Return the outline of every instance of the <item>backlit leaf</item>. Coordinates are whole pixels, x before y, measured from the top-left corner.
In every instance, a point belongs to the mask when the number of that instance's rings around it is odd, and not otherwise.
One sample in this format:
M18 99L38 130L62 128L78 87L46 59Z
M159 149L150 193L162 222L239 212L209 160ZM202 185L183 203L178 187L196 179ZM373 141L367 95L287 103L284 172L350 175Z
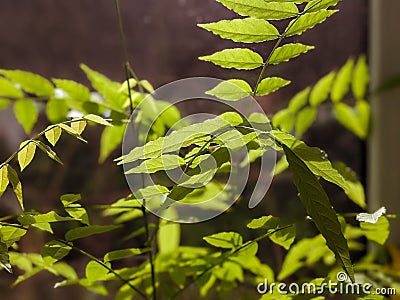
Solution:
M230 39L236 42L252 43L257 42L261 42L275 39L279 37L279 33L277 29L271 24L266 20L251 18L241 19L225 20L214 23L202 24L198 24L198 26L212 32L217 35L223 38Z
M66 118L68 113L68 107L66 103L65 99L61 99L53 98L47 102L46 109L46 114L49 121L54 124L54 123L58 123L63 121L67 119Z
M45 264L47 265L51 265L56 262L67 256L72 248L73 247L64 244L64 243L54 240L49 242L42 248L41 255Z
M87 123L85 120L79 120L81 121L77 121L71 122L71 128L75 130L78 134L82 134L86 127Z
M361 138L364 138L367 134L364 127L361 125L358 119L357 113L351 107L344 103L339 102L334 105L334 109L335 115L338 121L346 128Z
M328 97L336 73L335 72L331 72L323 77L316 83L311 92L309 101L312 106L317 106L321 103L325 101Z
M62 161L61 160L53 150L47 145L40 141L36 141L36 144L39 148L41 150L49 157L57 162L62 165L63 165Z
M337 5L337 3L341 0L312 0L314 1L310 1L306 6L304 10L308 12L315 12L321 10L326 9L333 6Z
M297 19L292 20L287 27L288 29L285 35L288 36L299 35L303 33L305 31L311 28L312 28L318 24L323 22L337 11L333 10L321 10L317 12L306 13L302 15Z
M104 262L107 262L122 259L133 256L142 254L147 252L151 250L148 248L131 248L127 249L115 250L107 253L104 257Z
M160 221L159 228L157 235L158 248L161 254L171 253L177 250L179 246L180 242L181 231L180 224L172 221L168 221L168 219L173 219L178 217L178 215L174 209L170 207L169 209L163 212L163 216Z
M262 80L258 86L257 90L256 91L256 95L260 96L267 95L278 90L279 89L289 84L290 84L291 81L283 79L284 78L274 77L270 77Z
M56 126L52 125L54 126L49 127L52 129L46 131L45 134L45 136L50 143L51 145L55 146L59 139L61 135L62 131L60 127Z
M369 73L368 66L366 61L366 57L363 55L359 57L353 72L352 88L354 96L358 99L361 100L365 98L366 93L369 81Z
M234 249L238 248L238 247L242 246L243 242L243 238L242 237L239 233L233 232L223 232L215 234L204 237L203 238L207 243L213 246L221 248Z
M142 173L147 173L149 174L154 173L158 171L165 170L169 170L174 169L181 166L185 164L185 160L181 157L177 155L162 155L162 156L155 158L153 158L146 160L138 166L131 169L125 172L125 174Z
M317 115L317 109L314 107L306 107L298 113L295 126L296 130L296 136L300 136L304 134L311 126L315 120Z
M208 61L225 68L231 68L248 70L257 68L263 65L263 58L257 53L249 49L243 48L234 48L232 49L226 49L215 53L211 55L199 57L200 60Z
M343 163L339 162L335 162L334 164L333 162L333 167L341 174L346 181L348 186L348 188L346 191L347 196L355 203L361 207L364 208L366 207L364 187L363 186L359 181L354 171L347 166Z
M352 76L354 61L354 60L350 58L346 63L338 72L335 80L332 87L331 94L331 98L333 102L338 102L342 100L347 93L348 93Z
M85 272L86 278L90 281L94 281L101 280L105 279L105 278L109 271L107 268L97 262L92 260L86 265ZM110 267L112 266L108 263L104 263Z
M28 135L31 131L38 118L38 110L37 108L31 100L27 99L18 99L14 104L14 112L16 117L18 121L22 126Z
M252 89L246 81L237 79L229 79L231 80L224 81L220 83L212 89L206 92L207 94L215 96L220 99L233 101L242 99L250 95L252 91Z
M21 171L23 171L29 164L32 160L35 154L36 148L36 143L32 141L28 140L30 141L25 141L21 143L20 147L20 151L18 153L18 160L20 167Z
M299 92L294 96L293 96L289 102L288 106L288 110L293 113L295 113L299 110L305 105L306 105L311 88L309 87L307 87L307 88Z
M302 45L304 44L297 43L293 43L291 44L287 44L277 48L272 54L268 62L270 64L280 64L278 63L289 61L289 60L309 51L315 48L314 46Z
M0 77L0 96L4 97L17 98L21 98L24 96L22 91L17 88L13 83L8 80L4 78Z
M90 114L83 117L85 118L85 119L101 125L107 126L111 126L113 125L101 117L97 115Z
M116 229L120 227L119 226L111 225L93 225L91 226L87 226L75 228L70 230L66 233L65 237L67 241L72 241L78 239L87 237L95 234L99 234L111 231Z
M82 141L86 143L87 143L87 141L81 137L81 136L76 130L69 126L63 123L58 123L60 124L55 124L59 127L64 131L69 134Z
M367 238L368 239L376 242L381 245L385 245L384 244L389 236L390 232L389 229L390 225L388 220L385 216L381 216L375 224L370 223L366 222L361 222L360 225L360 229L361 227L363 233Z
M109 126L105 127L103 132L101 136L100 147L100 153L99 160L102 164L107 158L121 143L122 142L126 127L126 123L118 126L117 125L113 126Z
M228 8L232 10L242 16L248 16L261 19L276 20L288 18L296 16L298 12L297 6L293 3L284 3L272 2L256 0L216 0Z
M54 88L52 84L46 79L39 75L28 72L17 70L0 70L0 74L5 76L15 83L16 83L25 91L29 93L34 94L38 96L54 96Z
M289 167L293 173L294 182L299 192L299 196L308 214L312 219L314 223L325 239L328 247L334 252L336 257L352 281L354 281L354 272L348 248L347 242L341 230L341 226L337 217L335 210L333 209L328 197L319 182L317 178L310 170L304 162L290 149L284 145L283 148L289 163Z
M13 188L15 194L19 202L22 209L24 209L23 201L22 186L17 173L10 165L7 165L8 171L8 178Z
M8 174L8 169L6 165L5 165L0 168L0 197L3 194L7 187L9 183Z

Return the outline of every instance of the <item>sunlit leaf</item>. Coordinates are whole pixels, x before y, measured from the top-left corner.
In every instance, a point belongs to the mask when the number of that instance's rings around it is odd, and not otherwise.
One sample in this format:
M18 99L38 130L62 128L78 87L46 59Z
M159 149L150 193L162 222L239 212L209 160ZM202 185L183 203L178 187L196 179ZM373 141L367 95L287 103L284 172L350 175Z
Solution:
M224 81L220 83L212 89L206 92L207 94L215 96L220 99L233 101L235 100L239 100L248 96L252 93L252 89L246 81L237 79L229 79L231 80Z
M99 234L111 231L116 229L120 227L119 226L111 225L93 225L91 226L87 226L75 228L70 230L66 233L65 237L67 241L72 241L78 239L87 237L95 234Z
M125 174L142 173L150 173L148 174L154 173L158 171L165 170L169 170L174 169L185 164L185 160L181 157L177 155L162 155L162 156L155 158L153 158L146 160L138 166L131 169L125 172Z
M389 236L390 232L389 228L390 226L388 219L382 215L375 224L365 222L361 222L360 225L361 230L362 229L363 233L367 238L369 240L374 241L381 245L384 245L386 241Z
M104 262L109 262L111 261L118 260L133 256L142 254L147 252L151 250L148 248L130 248L128 249L115 250L107 253L104 257Z
M315 48L314 46L302 45L304 44L296 43L290 43L292 44L287 44L277 48L272 54L269 60L268 61L269 64L280 64L278 63L289 61L289 60L309 51Z
M311 12L315 12L321 10L326 9L333 6L337 5L337 3L341 0L313 0L308 3L305 8L304 11Z
M232 49L226 49L215 53L211 55L199 57L200 60L208 61L225 68L233 68L238 69L249 70L257 68L263 65L263 58L257 53L249 49L243 48L234 48Z
M56 126L51 126L50 129L45 132L45 136L50 143L51 145L55 146L59 139L61 135L62 131L60 127Z
M10 165L7 165L8 177L9 181L11 184L13 188L15 194L19 202L22 209L24 209L23 201L22 186L17 173Z
M6 165L5 165L0 168L0 197L3 194L7 187L9 183L8 174L8 169Z
M354 63L354 61L351 57L346 63L338 72L335 80L332 87L331 94L331 98L333 102L338 102L342 100L347 93L348 93L352 76L353 69Z
M282 109L273 116L272 120L273 126L277 127L286 132L290 132L293 128L295 124L295 115L288 109Z
M203 238L207 243L213 246L221 248L235 249L239 247L243 244L243 240L242 236L238 233L234 232L223 232L215 234L204 237Z
M69 134L82 141L86 143L87 143L87 141L81 137L81 136L76 130L69 126L63 123L58 123L60 124L55 124L59 127L64 131Z
M0 77L0 96L4 97L17 98L21 98L24 96L22 91L17 88L13 83L8 80L4 78Z
M111 126L113 125L106 120L99 116L91 114L88 115L84 116L85 119L101 125L107 126Z
M365 98L367 89L368 88L369 78L369 71L365 55L363 55L359 57L353 72L352 88L354 96L358 99L361 100Z
M159 250L161 254L165 254L173 252L177 250L179 246L180 242L181 232L181 227L179 223L168 221L168 219L174 219L178 217L178 215L174 209L170 207L169 209L163 212L163 216L160 221L159 228L157 235L157 241Z
M292 20L288 25L288 29L285 36L289 36L298 35L311 28L312 28L318 24L324 22L325 20L336 12L338 12L335 10L321 10L317 12L306 13L302 15L297 19Z
M107 268L97 262L92 260L86 265L85 272L86 278L90 281L92 281L103 280L108 273L109 271ZM109 263L105 263L105 265L111 266Z
M307 87L307 88L299 92L293 96L289 102L288 107L289 111L293 113L295 113L299 110L305 105L306 105L311 88L309 87Z
M60 260L66 256L68 255L72 248L72 247L63 243L59 241L54 240L49 242L42 248L41 255L45 264L50 265Z
M54 123L58 123L63 121L67 119L66 118L68 113L68 107L65 100L63 99L52 98L47 102L46 109L46 114L49 121L54 124Z
M21 171L23 171L29 164L32 160L35 154L36 148L36 143L29 140L30 141L25 141L21 143L19 152L18 153L18 160L20 167Z
M291 83L291 81L283 79L284 78L274 77L270 77L264 79L260 82L256 91L256 95L260 96L267 95L278 90L283 87Z
M101 137L100 146L100 153L99 160L102 164L107 158L121 143L122 142L126 127L126 123L122 125L118 126L117 125L113 126L109 126L105 127Z
M306 107L299 112L297 116L295 128L296 128L296 135L299 136L303 135L311 126L315 120L317 115L317 109L314 107Z
M330 92L333 81L335 77L336 72L331 72L323 77L316 83L311 92L309 101L312 106L317 106L321 103L325 101L327 99Z
M27 99L18 99L14 104L14 112L16 117L18 121L22 126L28 135L31 131L38 118L38 110L37 108L31 100Z
M34 94L38 96L54 96L54 88L52 84L46 79L39 75L28 72L17 70L0 70L0 73L8 78L13 82L18 84L23 90L29 93Z
M230 39L236 42L252 43L257 42L261 42L275 39L279 37L279 33L277 29L271 24L266 20L251 18L241 19L225 20L214 23L202 24L198 24L198 26L212 32L217 35L223 38Z
M57 162L62 165L63 165L62 161L61 160L53 150L47 145L40 141L36 141L36 144L39 148L41 150L49 157Z
M243 16L248 16L261 19L276 20L288 18L296 16L298 13L298 9L294 3L283 3L273 2L254 0L216 0L228 8Z

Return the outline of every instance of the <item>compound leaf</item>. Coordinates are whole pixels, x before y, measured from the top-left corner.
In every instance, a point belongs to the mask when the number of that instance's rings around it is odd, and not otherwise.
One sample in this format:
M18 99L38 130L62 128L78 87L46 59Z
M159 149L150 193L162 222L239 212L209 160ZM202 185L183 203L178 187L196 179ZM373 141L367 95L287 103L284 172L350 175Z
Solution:
M233 68L238 69L249 70L257 68L263 65L263 58L257 53L249 49L243 48L235 48L231 49L226 49L215 53L211 55L199 57L200 60L212 62L213 63L224 68Z

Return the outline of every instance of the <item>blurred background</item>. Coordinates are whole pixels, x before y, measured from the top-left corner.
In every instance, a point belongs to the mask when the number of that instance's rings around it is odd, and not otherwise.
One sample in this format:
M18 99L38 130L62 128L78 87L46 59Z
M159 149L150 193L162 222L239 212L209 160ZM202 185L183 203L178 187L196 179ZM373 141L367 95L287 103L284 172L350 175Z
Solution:
M117 81L124 81L124 75L114 2L110 0L25 0L13 1L1 0L0 5L0 69L20 69L40 74L48 78L72 79L90 85L78 65L83 63ZM120 0L131 65L141 79L147 79L156 87L178 79L199 76L208 76L220 78L245 78L251 82L256 80L257 72L240 72L224 70L209 63L198 61L197 56L206 55L233 45L230 41L222 40L199 28L195 24L233 18L234 14L214 0L150 0L144 1ZM21 175L27 207L47 211L59 205L59 196L64 193L82 193L84 203L108 204L129 193L123 174L110 159L102 165L97 165L100 130L92 128L84 135L90 143L86 145L64 136L56 149L64 149L59 154L66 166L59 166L39 154L30 167ZM315 82L324 75L343 65L350 56L357 58L361 53L368 53L368 4L366 0L344 0L337 6L341 11L316 28L290 41L300 41L305 44L315 45L316 49L290 62L269 69L268 74L292 80L292 84L278 92L260 99L260 103L269 116L286 105L292 95ZM228 213L204 224L183 226L182 242L193 245L203 245L200 236L226 230L242 230L248 219L265 214L280 215L284 212L293 218L304 215L289 173L285 173L276 177L264 201L256 210L248 211L246 203L240 203ZM340 126L332 117L330 109L319 113L317 122L304 137L308 144L325 149L331 160L342 160L358 173L360 181L366 182L366 144ZM80 299L106 299L101 296L89 294L80 287L51 288L58 279L51 275L43 272L12 289L9 287L19 274L9 274L3 271L0 274L0 299L15 300L57 299L61 300L73 297ZM17 149L26 136L14 117L12 110L0 111L0 161L4 160ZM82 241L81 246L99 257L115 242L115 237L105 235L99 240ZM336 208L343 212L356 210L341 191L328 184L327 189ZM21 244L21 251L38 251L48 237L36 233L34 238L25 237ZM16 213L17 205L12 192L6 192L2 198L0 210L2 214ZM282 261L281 249L273 249L260 256L278 268ZM73 253L69 260L82 273L86 260ZM44 118L33 130L39 132L47 125ZM261 53L266 53L270 46L261 45L254 48ZM120 152L115 152L113 158L118 156ZM199 234L193 236L193 229Z

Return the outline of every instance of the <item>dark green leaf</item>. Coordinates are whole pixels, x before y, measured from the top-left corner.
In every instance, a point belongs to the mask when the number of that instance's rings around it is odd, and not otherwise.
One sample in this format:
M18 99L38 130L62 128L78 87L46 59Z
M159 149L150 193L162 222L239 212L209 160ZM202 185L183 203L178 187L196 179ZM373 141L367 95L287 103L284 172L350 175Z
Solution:
M12 273L12 269L9 258L8 249L7 244L3 242L0 242L0 266L7 271L7 272Z
M243 48L234 48L232 49L226 49L215 53L211 55L199 57L200 60L208 61L225 68L233 68L238 69L249 70L257 68L263 65L263 58L257 53L249 49Z
M289 60L309 51L315 48L314 46L302 45L304 44L297 43L293 43L291 44L287 44L277 48L272 54L268 62L270 64L280 64L278 63L289 61Z
M28 135L31 131L38 118L38 110L37 108L31 100L27 99L18 99L14 104L14 112L16 117L18 121L22 126Z
M354 281L354 272L348 248L347 242L341 230L341 226L338 220L335 210L333 209L328 197L319 182L317 178L310 170L304 162L290 149L286 145L282 145L289 163L289 167L292 171L295 184L299 192L299 196L308 214L312 219L318 229L324 237L327 243L327 246L334 252L336 257L352 281Z
M271 24L267 21L261 19L249 18L243 19L225 20L214 23L204 24L198 24L198 26L212 32L217 35L223 38L230 39L236 42L252 43L273 40L279 37L279 33L277 29Z

